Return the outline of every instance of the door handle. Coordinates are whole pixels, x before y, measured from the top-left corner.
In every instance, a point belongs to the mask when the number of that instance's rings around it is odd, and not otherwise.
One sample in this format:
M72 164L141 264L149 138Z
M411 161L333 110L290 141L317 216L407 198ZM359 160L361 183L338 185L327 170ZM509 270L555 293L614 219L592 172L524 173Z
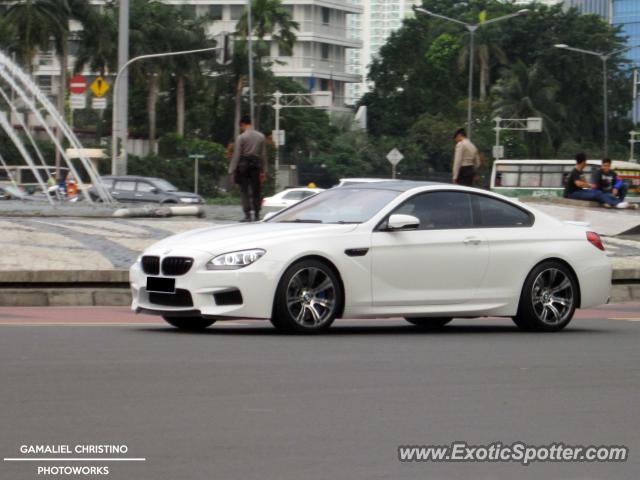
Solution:
M464 244L469 245L479 245L482 241L480 238L476 237L468 237L463 240L463 242Z

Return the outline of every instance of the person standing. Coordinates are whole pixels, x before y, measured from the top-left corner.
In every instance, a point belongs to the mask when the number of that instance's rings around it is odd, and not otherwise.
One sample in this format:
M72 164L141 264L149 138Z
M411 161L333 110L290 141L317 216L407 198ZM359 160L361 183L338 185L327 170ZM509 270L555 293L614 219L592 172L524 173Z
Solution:
M252 128L251 117L245 116L240 119L240 128L241 132L234 145L233 154L228 171L233 177L233 181L239 185L241 191L242 205L245 216L243 222L260 221L260 211L262 203L262 185L265 181L268 165L266 150L265 136ZM253 219L251 215L252 209L254 214Z
M618 208L626 208L629 206L627 202L622 202L610 193L605 193L601 191L593 189L591 184L585 180L583 171L587 165L587 156L583 153L578 153L575 158L576 165L567 178L564 193L565 198L580 200L596 201L602 204Z
M615 171L611 167L613 162L608 158L604 158L600 169L595 170L592 176L592 181L594 188L605 193L609 193L616 197L621 201L624 200L628 191L628 186L620 179Z
M472 186L476 171L480 166L480 158L477 147L466 137L466 133L464 129L458 129L453 136L456 143L454 157L452 172L453 183L469 186Z

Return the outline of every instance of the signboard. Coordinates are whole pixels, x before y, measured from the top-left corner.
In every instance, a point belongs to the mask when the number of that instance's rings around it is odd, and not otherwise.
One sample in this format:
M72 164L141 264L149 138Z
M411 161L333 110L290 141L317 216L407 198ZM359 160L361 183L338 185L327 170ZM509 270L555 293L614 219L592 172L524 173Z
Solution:
M393 148L386 156L387 160L392 164L390 165L396 166L404 157L402 153L396 148Z
M495 159L499 159L504 158L504 146L498 145L494 145L492 151L493 156Z
M542 132L542 128L543 122L542 118L538 117L530 117L528 118L527 119L527 131L529 132L533 132L538 133Z
M108 92L110 87L106 80L103 77L99 76L92 83L90 87L95 96L102 97Z
M85 77L81 75L74 75L70 80L70 85L69 89L72 94L82 94L86 91L87 83Z
M275 142L277 146L281 146L285 145L286 138L285 135L285 130L272 130L272 138L274 142Z
M102 110L106 109L107 103L107 99L105 98L92 98L92 109L98 110Z
M70 97L70 105L72 109L85 109L86 107L86 96L83 94L72 94Z

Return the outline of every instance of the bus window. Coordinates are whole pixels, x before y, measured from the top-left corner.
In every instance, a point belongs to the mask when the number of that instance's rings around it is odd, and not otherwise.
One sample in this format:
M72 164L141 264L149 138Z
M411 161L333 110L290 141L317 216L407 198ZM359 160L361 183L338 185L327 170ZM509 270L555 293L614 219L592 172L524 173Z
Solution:
M542 176L541 187L545 187L560 188L563 186L563 175L560 171L559 173L543 173Z
M502 187L517 187L518 185L518 179L519 175L518 173L504 172L500 174L501 178L500 177Z
M540 187L540 173L527 172L525 173L521 173L520 179L519 186L526 187Z

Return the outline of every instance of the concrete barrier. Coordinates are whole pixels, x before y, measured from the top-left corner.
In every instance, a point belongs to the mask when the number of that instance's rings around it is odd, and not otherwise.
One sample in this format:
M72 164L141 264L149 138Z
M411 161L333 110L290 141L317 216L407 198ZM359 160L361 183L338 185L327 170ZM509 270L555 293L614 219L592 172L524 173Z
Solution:
M129 208L122 208L113 212L112 216L116 218L158 217L187 216L195 216L201 218L205 216L205 212L202 206L192 206L148 206Z

